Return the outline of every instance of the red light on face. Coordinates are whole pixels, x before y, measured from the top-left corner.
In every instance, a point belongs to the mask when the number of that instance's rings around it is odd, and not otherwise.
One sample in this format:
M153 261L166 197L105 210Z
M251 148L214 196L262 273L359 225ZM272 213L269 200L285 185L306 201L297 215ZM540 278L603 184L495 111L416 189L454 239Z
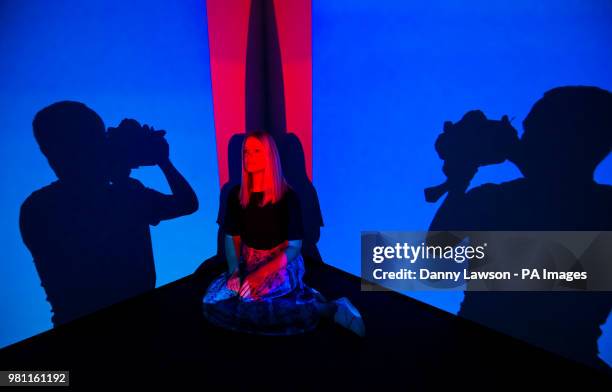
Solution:
M250 137L246 140L243 154L243 158L246 172L252 173L261 171L265 170L267 163L267 155L263 143L254 137Z
M251 6L252 0L206 0L212 88L220 186L226 184L229 179L228 146L233 135L246 133L246 88L247 52ZM273 0L281 56L286 120L287 129L298 137L302 145L307 174L312 180L312 87L311 0L295 1ZM259 2L258 6L263 7L266 2ZM266 19L265 23L272 23L275 21ZM262 33L255 28L255 33Z

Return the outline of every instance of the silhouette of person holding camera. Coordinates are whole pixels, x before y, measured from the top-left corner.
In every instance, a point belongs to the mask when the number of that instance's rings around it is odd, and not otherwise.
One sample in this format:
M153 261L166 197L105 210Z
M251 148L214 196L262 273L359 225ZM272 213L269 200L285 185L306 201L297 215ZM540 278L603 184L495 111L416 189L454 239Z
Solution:
M33 257L35 265L52 310L52 323L57 326L107 306L155 288L156 278L149 225L156 225L161 221L194 213L198 208L198 199L192 188L170 161L168 144L164 137L165 131L156 131L133 120L124 120L118 128L111 128L107 134L103 121L96 112L80 102L63 101L52 104L38 112L33 121L34 136L42 152L57 176L57 180L33 193L22 203L19 222L22 238ZM170 196L147 187L129 176L131 169L143 165L156 165L160 167L172 191Z
M506 143L505 156L517 165L524 177L499 184L485 184L465 192L477 170L477 165L457 165L453 168L444 166L448 179L445 190L449 193L431 222L429 231L458 230L492 231L612 231L612 186L596 183L594 179L594 171L612 150L612 93L601 88L582 86L567 86L550 90L534 105L523 123L524 132L519 141ZM570 291L466 291L458 314L546 349L605 370L610 368L598 356L597 339L612 307L612 293L601 291L582 292ZM464 146L475 144L486 150L487 145L468 137L453 140L453 149L460 151ZM596 260L604 264L610 260Z

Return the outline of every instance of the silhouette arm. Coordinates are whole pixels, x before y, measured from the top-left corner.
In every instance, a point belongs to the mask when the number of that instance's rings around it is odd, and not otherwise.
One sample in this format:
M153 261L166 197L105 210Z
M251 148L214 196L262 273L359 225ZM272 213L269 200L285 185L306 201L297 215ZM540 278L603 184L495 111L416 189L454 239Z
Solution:
M487 222L494 221L496 214L495 209L496 201L501 197L498 191L498 184L487 183L471 189L467 192L464 191L465 188L451 189L434 216L430 225L427 240L428 244L455 246L462 241L467 233L461 233L467 231L474 231L491 230L490 226L487 226Z
M462 191L458 192L450 191L436 212L430 224L426 240L427 245L451 246L455 246L463 240L459 237L446 232L450 230L466 230L470 218L469 197Z
M449 192L435 214L430 224L429 231L458 230L466 224L465 213L468 209L468 199L466 193L459 193Z
M159 212L158 216L159 220L165 220L191 214L197 211L199 207L199 202L197 196L190 185L169 159L159 162L159 166L163 173L172 191L172 195L164 195L160 203L158 203Z

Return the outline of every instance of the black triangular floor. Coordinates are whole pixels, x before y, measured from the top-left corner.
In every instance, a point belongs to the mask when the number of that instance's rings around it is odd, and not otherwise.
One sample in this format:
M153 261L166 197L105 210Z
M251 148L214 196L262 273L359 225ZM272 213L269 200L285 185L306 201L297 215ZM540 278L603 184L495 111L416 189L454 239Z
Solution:
M233 333L208 325L201 313L201 298L207 285L226 265L212 257L194 274L150 292L7 347L0 351L0 370L70 370L71 386L118 385L122 383L147 386L194 384L202 387L220 385L231 390L262 386L269 390L293 390L308 386L326 390L331 384L360 389L393 384L406 389L439 389L443 387L485 389L514 385L527 388L537 385L567 389L570 385L586 390L591 386L610 382L611 378L601 372L554 355L402 295L389 291L361 291L359 278L327 265L309 266L305 280L331 300L346 295L360 309L366 325L367 338L359 339L331 322L321 324L315 332L291 337L265 337Z

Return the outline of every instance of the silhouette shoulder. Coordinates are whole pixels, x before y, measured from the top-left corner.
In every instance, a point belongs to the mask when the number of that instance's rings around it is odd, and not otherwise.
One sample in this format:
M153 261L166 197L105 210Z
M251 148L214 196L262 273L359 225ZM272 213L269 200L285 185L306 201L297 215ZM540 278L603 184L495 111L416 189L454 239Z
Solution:
M54 205L58 203L57 187L55 182L46 186L31 193L23 202L20 207L19 216L19 229L24 242L30 249L37 238L40 238L40 232L43 228L42 223L46 221L48 212L54 208Z
M172 200L173 196L165 194L145 185L137 179L130 177L116 186L118 196L115 202L120 204L122 209L127 207L131 209L135 216L151 225L156 226L162 221L176 216L176 203Z
M471 201L477 202L483 200L487 200L494 197L502 191L503 187L501 184L486 183L481 185L480 185L471 189L466 193L466 197Z
M140 181L137 179L131 177L127 177L119 186L123 187L129 190L137 191L146 189L145 185ZM116 184L115 187L117 186Z
M44 210L44 206L51 205L56 197L57 193L57 187L55 182L54 182L39 189L31 193L23 202L20 209L20 214L30 214L35 212Z
M509 181L500 183L501 184L491 183L486 183L470 189L466 194L470 201L477 202L487 201L493 198L498 198L508 194L514 194L522 189L524 184L523 178Z

